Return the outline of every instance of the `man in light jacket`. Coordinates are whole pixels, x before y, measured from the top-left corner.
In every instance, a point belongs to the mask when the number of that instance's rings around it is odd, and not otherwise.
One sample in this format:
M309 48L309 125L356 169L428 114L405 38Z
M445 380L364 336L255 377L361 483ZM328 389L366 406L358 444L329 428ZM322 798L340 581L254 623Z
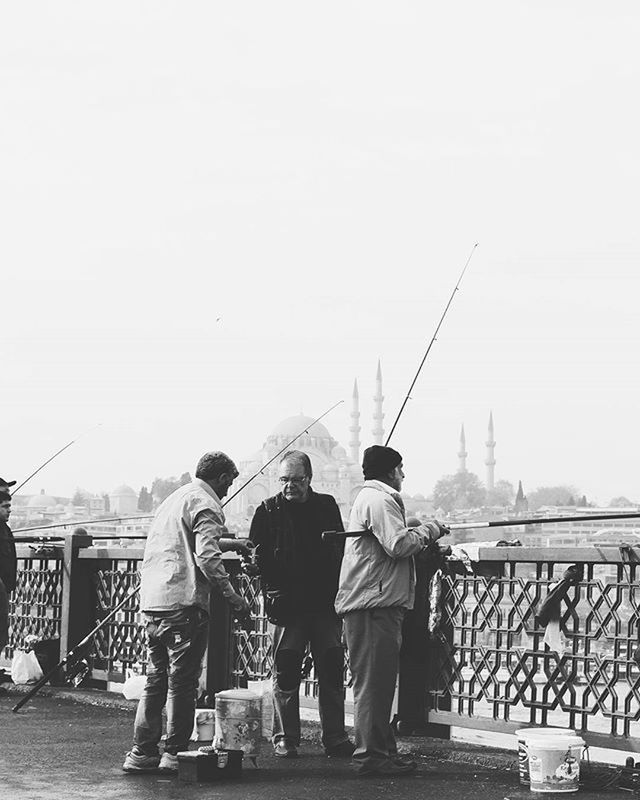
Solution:
M145 616L149 656L146 684L138 706L134 727L134 744L123 765L124 772L178 771L177 753L187 749L193 727L198 680L207 643L210 586L216 586L239 619L249 617L249 605L232 587L221 559L221 549L243 552L250 546L242 542L221 538L228 534L221 502L239 472L232 460L221 451L204 454L198 463L194 480L173 492L158 508L148 533L141 570L140 606ZM166 702L167 732L163 754L160 759L158 746L162 733L162 711Z
M401 454L391 448L375 445L365 450L363 460L364 485L352 506L348 530L362 530L364 535L346 539L335 609L343 619L352 675L355 706L354 724L356 749L353 755L353 762L359 775L399 776L411 772L417 765L398 756L394 734L390 725L391 712L398 669L402 622L405 611L413 607L415 588L415 568L413 557L449 530L435 521L409 529L406 524L404 506L400 493L404 475Z

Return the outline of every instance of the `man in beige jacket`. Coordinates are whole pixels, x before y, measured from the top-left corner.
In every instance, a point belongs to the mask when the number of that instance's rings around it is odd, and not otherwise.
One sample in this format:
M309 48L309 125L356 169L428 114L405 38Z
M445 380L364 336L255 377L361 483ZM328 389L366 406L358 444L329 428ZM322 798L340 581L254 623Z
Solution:
M435 521L412 528L407 527L404 506L400 493L404 475L401 454L391 448L375 445L365 450L363 460L364 485L352 506L348 529L352 531L362 530L364 535L346 539L335 610L342 616L352 675L355 706L355 751L352 759L359 775L397 776L410 773L417 764L399 758L390 719L398 668L402 622L405 611L413 607L415 588L415 568L413 557L449 530Z

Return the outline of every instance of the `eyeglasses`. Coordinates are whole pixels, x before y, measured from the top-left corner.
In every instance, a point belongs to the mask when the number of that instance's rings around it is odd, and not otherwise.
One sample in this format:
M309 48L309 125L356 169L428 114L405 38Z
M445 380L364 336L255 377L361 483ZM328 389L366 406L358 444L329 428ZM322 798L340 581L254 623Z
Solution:
M307 479L308 476L298 477L280 476L279 481L282 485L289 483L295 485L302 486Z

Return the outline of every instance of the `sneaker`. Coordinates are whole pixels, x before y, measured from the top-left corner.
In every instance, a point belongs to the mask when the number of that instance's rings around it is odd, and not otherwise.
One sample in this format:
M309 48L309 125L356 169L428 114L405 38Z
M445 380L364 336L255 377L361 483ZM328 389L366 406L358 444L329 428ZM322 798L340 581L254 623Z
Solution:
M165 772L178 772L178 760L177 755L166 752L164 752L160 761L159 766L159 770Z
M292 758L297 757L297 751L295 747L289 744L284 740L280 740L275 743L274 748L274 756L282 758Z
M398 763L394 760L390 759L374 767L363 766L357 771L357 775L361 777L373 776L382 777L398 777L410 774L415 770L417 766L415 762L403 763Z
M123 771L130 773L153 772L157 771L159 765L160 759L159 755L153 756L148 756L132 750L126 754L125 760L122 767Z
M390 756L391 760L396 764L401 765L410 765L413 769L417 767L417 762L413 759L408 756L395 754Z
M348 740L346 740L330 747L325 747L325 754L327 757L344 758L350 758L355 750L355 744Z

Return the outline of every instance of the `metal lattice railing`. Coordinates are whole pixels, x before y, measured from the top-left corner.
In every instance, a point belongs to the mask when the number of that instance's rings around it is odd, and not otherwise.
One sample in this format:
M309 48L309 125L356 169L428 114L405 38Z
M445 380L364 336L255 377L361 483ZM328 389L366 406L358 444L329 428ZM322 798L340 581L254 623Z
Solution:
M129 668L142 673L146 672L146 635L139 607L139 595L137 592L96 635L94 641L93 675L111 680L123 680ZM96 623L119 603L138 585L139 579L138 569L139 561L135 560L114 560L108 568L97 569L94 576L96 617Z
M447 576L443 620L439 633L428 645L428 721L442 724L471 726L488 731L509 732L523 725L559 725L581 731L590 743L608 747L640 746L640 667L634 659L640 634L640 549L625 555L615 547L606 552L590 548L555 550L516 548L494 549L483 561L502 562L499 577L483 577L480 573ZM10 642L3 655L5 663L29 633L46 639L63 637L64 570L61 550L56 555L20 556L17 589L11 596ZM123 680L129 667L143 672L146 665L145 633L138 607L138 595L134 595L94 639L93 677L100 680ZM232 631L229 657L231 685L268 677L272 668L271 639L258 579L234 573L235 587L251 604L254 620L252 632ZM89 572L86 603L94 609L93 624L99 621L137 585L140 553L128 555L122 548L117 553L101 549L81 555ZM562 600L559 627L563 642L548 641L550 626L540 626L535 611L568 562L583 564L583 577ZM311 700L318 695L314 672L304 681L303 692Z
M5 660L10 660L15 650L22 647L26 636L34 635L41 639L52 639L60 637L62 610L62 595L63 575L62 562L59 557L31 557L18 559L17 585L15 591L11 593L9 606L10 618L9 640L4 652Z
M561 606L558 637L544 641L552 627L538 625L534 611L563 571L563 565L540 562L535 564L507 563L505 577L451 576L447 579L446 607L441 632L432 644L434 658L430 721L458 724L465 719L484 729L506 730L515 725L556 725L576 729L597 739L626 740L640 738L640 668L633 658L638 642L640 588L637 584L637 564L586 563L582 580L570 589Z

